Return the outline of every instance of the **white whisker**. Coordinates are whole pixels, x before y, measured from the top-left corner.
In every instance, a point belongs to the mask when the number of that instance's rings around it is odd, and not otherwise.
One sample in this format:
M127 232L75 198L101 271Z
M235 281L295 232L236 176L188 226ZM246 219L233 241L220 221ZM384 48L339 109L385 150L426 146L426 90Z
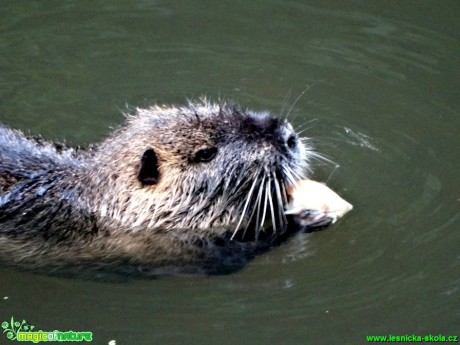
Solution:
M265 193L264 202L262 206L263 207L263 211L261 219L260 227L257 232L256 234L256 238L257 240L258 236L259 231L263 229L264 224L266 215L267 207L268 206L267 203L268 202L267 200L268 198L266 186L265 187L264 189Z
M231 235L231 240L233 240L245 216L247 208L250 202L252 195L253 192L258 180L259 179L255 178L252 185L247 197L247 199L241 215L240 219L232 236Z
M259 190L257 196L256 203L255 201L254 207L251 214L249 218L246 226L241 237L244 238L247 232L247 231L251 224L251 221L256 213L257 210L256 222L257 224L259 211L257 207L259 204L260 206L260 197L262 193L260 192L262 192L265 181L265 175L264 175L261 183L259 186Z
M288 98L289 98L291 93L291 89L289 89L288 93L286 95L283 100L282 105L282 107L280 111L280 117L284 117L286 121L287 120L287 116L284 116L284 112L288 103Z
M266 189L268 194L268 199L270 207L271 216L272 220L272 225L274 233L275 232L277 232L276 221L275 217L274 208L271 192L271 179L269 179L268 182Z
M263 179L261 185L260 183L259 193L257 197L257 203L256 208L257 206L256 223L256 228L255 226L256 233L259 231L261 226L260 221L260 210L262 201L262 197L264 188L265 180L266 176L264 175Z
M341 166L329 158L328 158L323 155L320 154L315 151L311 150L307 150L307 156L308 154L311 158L319 160L332 165L337 168Z
M282 198L279 182L276 178L276 174L273 172L272 174L275 188L278 206L278 214L281 228L283 228L286 223L286 218L283 211L284 207L284 204Z
M316 121L318 121L318 118L313 118L295 127L294 129L298 135L299 135L304 131L307 129L312 129L312 125L311 127L310 124Z
M297 187L298 185L297 180L292 174L291 170L287 167L283 167L283 172L287 179L289 184Z
M300 99L304 96L304 94L310 90L314 85L313 83L312 85L308 85L296 98L289 109L286 115L286 119L288 119L291 112Z

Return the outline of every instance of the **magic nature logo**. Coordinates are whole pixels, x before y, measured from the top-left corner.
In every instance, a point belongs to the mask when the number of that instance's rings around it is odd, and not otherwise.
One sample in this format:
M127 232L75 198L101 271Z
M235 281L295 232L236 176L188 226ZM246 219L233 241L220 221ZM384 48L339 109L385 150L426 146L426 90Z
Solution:
M2 326L3 332L9 340L22 342L26 341L36 343L49 341L68 342L83 341L90 342L93 340L93 336L92 332L86 331L61 331L57 330L51 331L34 330L35 326L28 323L24 320L21 321L23 322L15 321L12 316L10 321L5 321L1 324Z

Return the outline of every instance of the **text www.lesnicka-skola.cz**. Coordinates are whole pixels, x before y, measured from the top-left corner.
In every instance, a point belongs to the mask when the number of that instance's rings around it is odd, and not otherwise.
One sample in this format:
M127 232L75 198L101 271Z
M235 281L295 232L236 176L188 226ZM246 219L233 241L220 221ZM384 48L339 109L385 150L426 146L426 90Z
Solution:
M413 334L399 335L393 335L370 335L366 336L367 342L376 342L374 343L383 342L410 342L412 343L417 342L424 343L436 342L455 343L459 343L459 337L455 335L440 335L442 334L434 335L431 334L422 336Z

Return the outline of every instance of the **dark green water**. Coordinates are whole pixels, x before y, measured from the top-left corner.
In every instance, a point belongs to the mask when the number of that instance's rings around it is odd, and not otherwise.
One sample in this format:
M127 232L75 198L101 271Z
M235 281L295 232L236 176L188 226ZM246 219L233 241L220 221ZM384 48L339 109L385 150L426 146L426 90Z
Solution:
M125 105L142 106L154 101L179 103L201 95L229 98L256 110L286 111L302 93L289 118L315 141L318 150L337 164L316 163L315 179L326 181L356 207L344 220L324 231L298 237L252 262L240 272L224 276L171 278L114 283L91 282L26 273L10 268L0 268L0 320L25 319L41 330L92 330L95 344L168 344L366 344L366 335L443 334L460 336L460 155L460 39L460 3L456 1L314 1L310 2L273 0L220 2L188 1L118 1L104 2L78 1L2 1L0 8L0 122L70 144L86 144L103 138L110 126L121 122ZM0 344L13 344L0 333Z

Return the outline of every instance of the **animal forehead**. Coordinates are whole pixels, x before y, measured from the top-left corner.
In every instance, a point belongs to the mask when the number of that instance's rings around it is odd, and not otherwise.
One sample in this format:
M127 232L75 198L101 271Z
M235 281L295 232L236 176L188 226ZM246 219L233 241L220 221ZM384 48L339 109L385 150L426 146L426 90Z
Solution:
M235 139L254 138L270 138L276 135L284 127L288 126L285 120L282 120L266 112L255 112L227 106L219 108L213 107L187 108L177 109L173 112L162 112L150 117L153 127L155 127L161 136L171 136L177 139L198 141L207 140L213 140L226 137ZM158 131L160 127L164 129L163 131Z

